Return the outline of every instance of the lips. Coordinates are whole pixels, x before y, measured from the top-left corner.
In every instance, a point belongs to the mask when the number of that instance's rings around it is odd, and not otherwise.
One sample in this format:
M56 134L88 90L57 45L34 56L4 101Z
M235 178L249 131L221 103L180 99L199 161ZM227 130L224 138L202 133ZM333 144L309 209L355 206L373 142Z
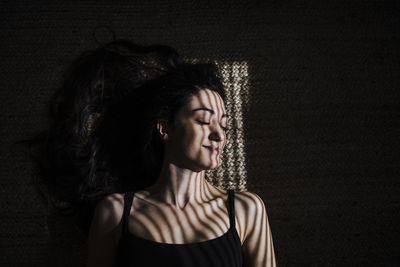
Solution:
M217 154L219 154L219 148L217 147L207 146L203 146L205 147L211 151Z

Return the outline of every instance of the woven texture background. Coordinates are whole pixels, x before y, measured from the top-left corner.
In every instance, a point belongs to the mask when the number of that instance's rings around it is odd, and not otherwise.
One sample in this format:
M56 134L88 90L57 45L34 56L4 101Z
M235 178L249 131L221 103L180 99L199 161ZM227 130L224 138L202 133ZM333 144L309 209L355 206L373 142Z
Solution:
M0 190L0 266L84 266L86 255L85 238L70 221L56 216L46 216L46 209L31 183L32 166L21 147L11 150L9 144L41 129L46 123L44 106L60 83L63 72L70 61L83 50L96 47L92 34L95 27L101 25L111 26L120 38L126 38L144 44L158 43L171 45L188 58L211 58L234 69L234 61L247 66L243 102L229 107L232 113L238 107L243 117L236 120L236 126L242 127L238 133L243 146L237 144L233 150L240 154L236 159L240 163L234 166L235 178L227 178L230 186L255 192L261 196L266 204L273 235L278 265L283 266L400 266L400 215L399 151L400 145L400 31L400 9L397 1L238 1L231 1L221 4L208 1L148 1L80 1L2 1L0 8L0 84L0 155L1 167ZM218 175L231 175L227 172Z

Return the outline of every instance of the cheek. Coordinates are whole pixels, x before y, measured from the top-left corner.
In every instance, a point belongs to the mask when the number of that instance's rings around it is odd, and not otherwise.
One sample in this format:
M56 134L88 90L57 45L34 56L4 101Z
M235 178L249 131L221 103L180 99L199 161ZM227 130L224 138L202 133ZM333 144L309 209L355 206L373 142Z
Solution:
M200 127L198 127L195 125L191 126L189 126L185 128L179 136L177 141L181 143L184 147L182 148L187 149L192 147L195 145L201 145L202 141L202 136L204 136L203 131Z
M187 129L186 140L187 142L192 144L195 145L202 145L204 140L203 139L205 135L204 129L200 126L197 126L195 125Z

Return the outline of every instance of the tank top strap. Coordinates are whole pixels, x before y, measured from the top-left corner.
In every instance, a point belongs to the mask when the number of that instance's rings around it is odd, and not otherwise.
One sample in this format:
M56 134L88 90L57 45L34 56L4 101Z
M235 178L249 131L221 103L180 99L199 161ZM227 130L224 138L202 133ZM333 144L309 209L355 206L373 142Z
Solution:
M235 227L235 216L234 199L235 191L233 189L229 189L228 192L228 211L229 215L230 225L231 228Z
M124 196L124 206L122 222L122 233L125 234L127 233L129 225L129 219L130 211L132 204L133 200L134 192L126 192Z

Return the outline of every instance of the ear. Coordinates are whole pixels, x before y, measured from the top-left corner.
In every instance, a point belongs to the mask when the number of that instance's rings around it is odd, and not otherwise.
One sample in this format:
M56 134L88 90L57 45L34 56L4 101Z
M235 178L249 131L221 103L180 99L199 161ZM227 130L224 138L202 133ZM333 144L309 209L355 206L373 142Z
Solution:
M169 131L168 122L164 120L157 122L157 130L160 137L163 141L167 141L169 136L168 137Z

